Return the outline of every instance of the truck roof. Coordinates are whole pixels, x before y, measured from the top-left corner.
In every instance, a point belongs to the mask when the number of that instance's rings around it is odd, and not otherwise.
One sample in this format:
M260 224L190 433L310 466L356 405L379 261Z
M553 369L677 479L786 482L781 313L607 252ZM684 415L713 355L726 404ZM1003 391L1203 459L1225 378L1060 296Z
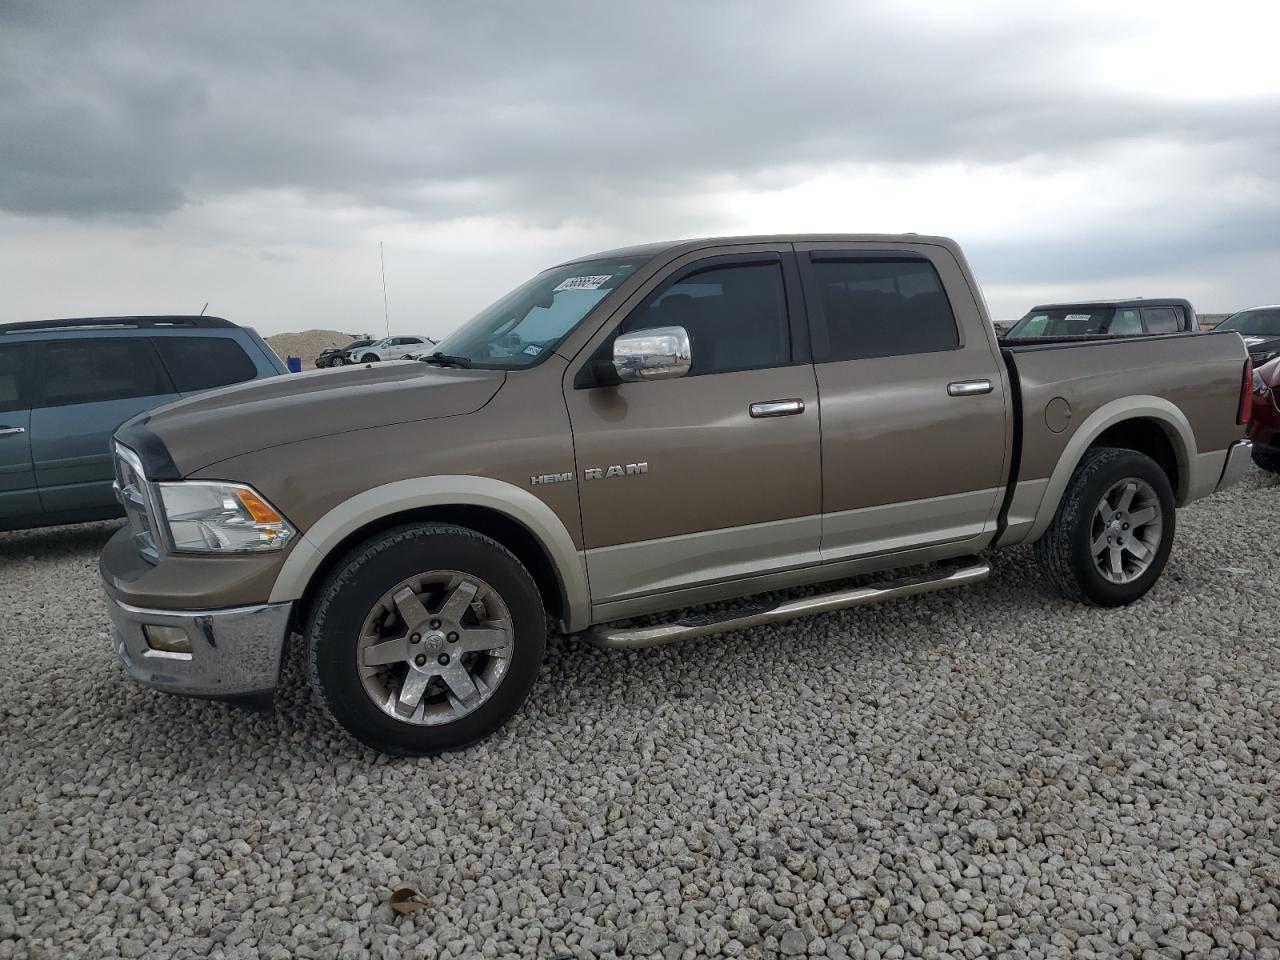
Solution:
M870 243L922 243L946 246L960 256L959 246L949 238L908 233L902 234L869 233L859 234L815 234L783 234L707 237L638 244L594 253L566 260L565 264L589 261L605 258L652 257L662 253L684 252L704 247L776 243L845 242Z

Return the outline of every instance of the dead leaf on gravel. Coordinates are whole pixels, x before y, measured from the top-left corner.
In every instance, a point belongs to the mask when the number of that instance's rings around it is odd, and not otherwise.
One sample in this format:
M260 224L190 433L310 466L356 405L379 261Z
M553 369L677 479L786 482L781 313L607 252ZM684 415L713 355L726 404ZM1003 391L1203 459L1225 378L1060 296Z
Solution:
M389 903L393 911L398 914L411 914L425 909L430 904L426 897L416 889L411 887L402 887L392 892Z

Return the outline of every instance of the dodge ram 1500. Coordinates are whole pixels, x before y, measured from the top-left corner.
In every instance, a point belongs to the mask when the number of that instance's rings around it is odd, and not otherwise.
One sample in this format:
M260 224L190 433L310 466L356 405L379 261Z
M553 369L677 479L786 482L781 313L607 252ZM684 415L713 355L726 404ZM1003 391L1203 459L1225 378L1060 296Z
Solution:
M417 755L464 746L494 731L516 712L535 682L549 620L606 648L633 648L974 582L988 575L983 550L1032 542L1046 581L1067 597L1107 607L1137 601L1161 575L1174 541L1176 508L1234 482L1251 460L1244 432L1253 388L1244 344L1235 332L1001 345L960 249L950 240L907 234L713 239L630 247L567 262L539 274L469 321L423 360L356 366L230 387L154 410L124 425L115 436L117 483L131 522L107 544L100 563L120 657L133 679L160 690L196 696L261 698L275 690L287 638L300 633L315 693L337 722L357 738L383 751ZM816 582L832 584L824 594L628 625L617 622Z

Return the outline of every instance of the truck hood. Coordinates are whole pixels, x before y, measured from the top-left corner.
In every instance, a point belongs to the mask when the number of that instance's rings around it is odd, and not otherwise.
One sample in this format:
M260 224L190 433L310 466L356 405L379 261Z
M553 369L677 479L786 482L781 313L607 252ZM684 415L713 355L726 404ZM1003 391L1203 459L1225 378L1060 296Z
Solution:
M362 428L469 414L486 405L506 380L503 371L442 368L413 360L283 375L213 390L151 410L121 426L116 437L153 461L167 451L168 467L157 471L183 477L219 461L274 446L320 437L335 436ZM335 444L335 456L341 456L341 447Z

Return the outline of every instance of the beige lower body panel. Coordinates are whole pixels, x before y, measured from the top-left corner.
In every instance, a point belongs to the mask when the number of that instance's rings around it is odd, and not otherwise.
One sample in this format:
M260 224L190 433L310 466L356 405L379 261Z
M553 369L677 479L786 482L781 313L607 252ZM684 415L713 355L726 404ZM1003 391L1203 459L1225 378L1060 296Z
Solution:
M783 570L774 569L764 573L657 593L593 604L591 621L597 623L711 603L771 591L826 582L885 570L936 562L975 554L989 546L993 533L987 532L970 539L888 553L804 566Z
M745 578L766 571L813 565L821 561L818 550L822 524L821 516L810 516L593 549L586 552L592 598L606 602L671 591L692 584Z
M990 488L939 497L873 506L824 515L822 526L821 558L825 562L884 554L936 544L966 540L979 536L992 525L1004 488Z

